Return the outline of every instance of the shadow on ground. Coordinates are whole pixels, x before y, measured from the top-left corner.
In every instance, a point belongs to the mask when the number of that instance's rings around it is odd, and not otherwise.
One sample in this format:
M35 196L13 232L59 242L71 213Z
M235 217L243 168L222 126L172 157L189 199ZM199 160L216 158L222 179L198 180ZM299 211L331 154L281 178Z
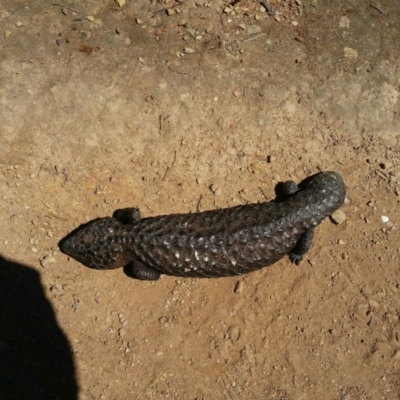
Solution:
M53 309L44 294L39 275L36 271L24 265L9 261L0 256L0 398L6 400L43 399L60 400L64 399L73 400L77 398L77 384L74 371L73 355L69 344L64 334L57 323Z

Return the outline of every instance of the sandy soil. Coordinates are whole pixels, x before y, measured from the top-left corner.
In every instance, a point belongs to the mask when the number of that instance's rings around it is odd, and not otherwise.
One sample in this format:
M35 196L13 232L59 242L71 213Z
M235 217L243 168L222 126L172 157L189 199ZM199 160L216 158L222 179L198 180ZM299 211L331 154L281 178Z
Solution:
M115 1L65 0L57 5L43 1L3 0L0 5L0 171L2 236L0 282L0 398L5 399L291 399L400 399L400 387L399 146L400 132L400 3L396 1L336 0L269 0L269 13L254 0L127 1L121 8ZM155 283L130 279L122 270L93 271L60 253L57 242L78 225L93 218L111 215L116 208L139 207L143 216L211 209L273 199L275 183L291 179L297 181L320 170L337 170L346 180L348 202L342 207L347 219L339 226L326 219L318 228L312 248L298 268L285 259L264 270L236 278L210 279L182 279L164 276Z

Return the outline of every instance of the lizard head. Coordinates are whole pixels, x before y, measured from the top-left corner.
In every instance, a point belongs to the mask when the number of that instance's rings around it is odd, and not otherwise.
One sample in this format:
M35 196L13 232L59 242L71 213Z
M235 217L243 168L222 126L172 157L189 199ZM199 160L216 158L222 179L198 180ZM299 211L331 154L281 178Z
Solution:
M79 227L62 240L59 245L62 252L70 256L85 265L91 268L102 269L111 269L123 267L132 261L132 257L124 248L124 239L123 232L124 226L116 219L107 217L94 220Z

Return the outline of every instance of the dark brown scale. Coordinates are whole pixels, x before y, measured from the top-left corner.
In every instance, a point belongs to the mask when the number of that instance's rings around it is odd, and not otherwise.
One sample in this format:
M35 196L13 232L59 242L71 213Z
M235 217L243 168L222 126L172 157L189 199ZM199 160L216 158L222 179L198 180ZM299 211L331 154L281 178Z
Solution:
M284 201L245 205L236 207L190 214L177 214L141 219L138 209L117 210L115 218L104 218L93 221L77 229L61 242L61 250L89 267L104 269L123 267L131 262L134 275L141 279L158 279L161 273L179 276L204 277L215 277L236 275L256 270L273 263L289 253L291 260L297 264L310 247L315 226L341 206L345 197L345 188L342 178L335 172L324 172L308 178L298 186L291 182L285 183L285 197Z

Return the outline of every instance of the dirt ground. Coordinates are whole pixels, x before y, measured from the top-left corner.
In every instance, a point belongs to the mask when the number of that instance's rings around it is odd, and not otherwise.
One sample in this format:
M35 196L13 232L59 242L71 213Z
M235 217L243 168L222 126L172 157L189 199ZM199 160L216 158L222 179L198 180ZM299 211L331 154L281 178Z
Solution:
M385 0L270 0L264 9L257 0L214 1L202 0L144 0L124 2L63 0L55 5L49 1L3 0L0 5L0 175L1 195L0 346L0 399L262 399L273 400L328 399L351 400L400 399L400 269L399 265L400 139L400 2ZM130 279L122 270L98 271L89 269L59 252L58 241L86 220L109 215L117 208L138 207L145 216L219 208L273 199L276 182L301 179L320 170L338 170L347 182L346 220L338 225L327 219L317 229L312 248L298 268L286 258L268 268L241 277L213 279L186 279L164 276L156 283Z

